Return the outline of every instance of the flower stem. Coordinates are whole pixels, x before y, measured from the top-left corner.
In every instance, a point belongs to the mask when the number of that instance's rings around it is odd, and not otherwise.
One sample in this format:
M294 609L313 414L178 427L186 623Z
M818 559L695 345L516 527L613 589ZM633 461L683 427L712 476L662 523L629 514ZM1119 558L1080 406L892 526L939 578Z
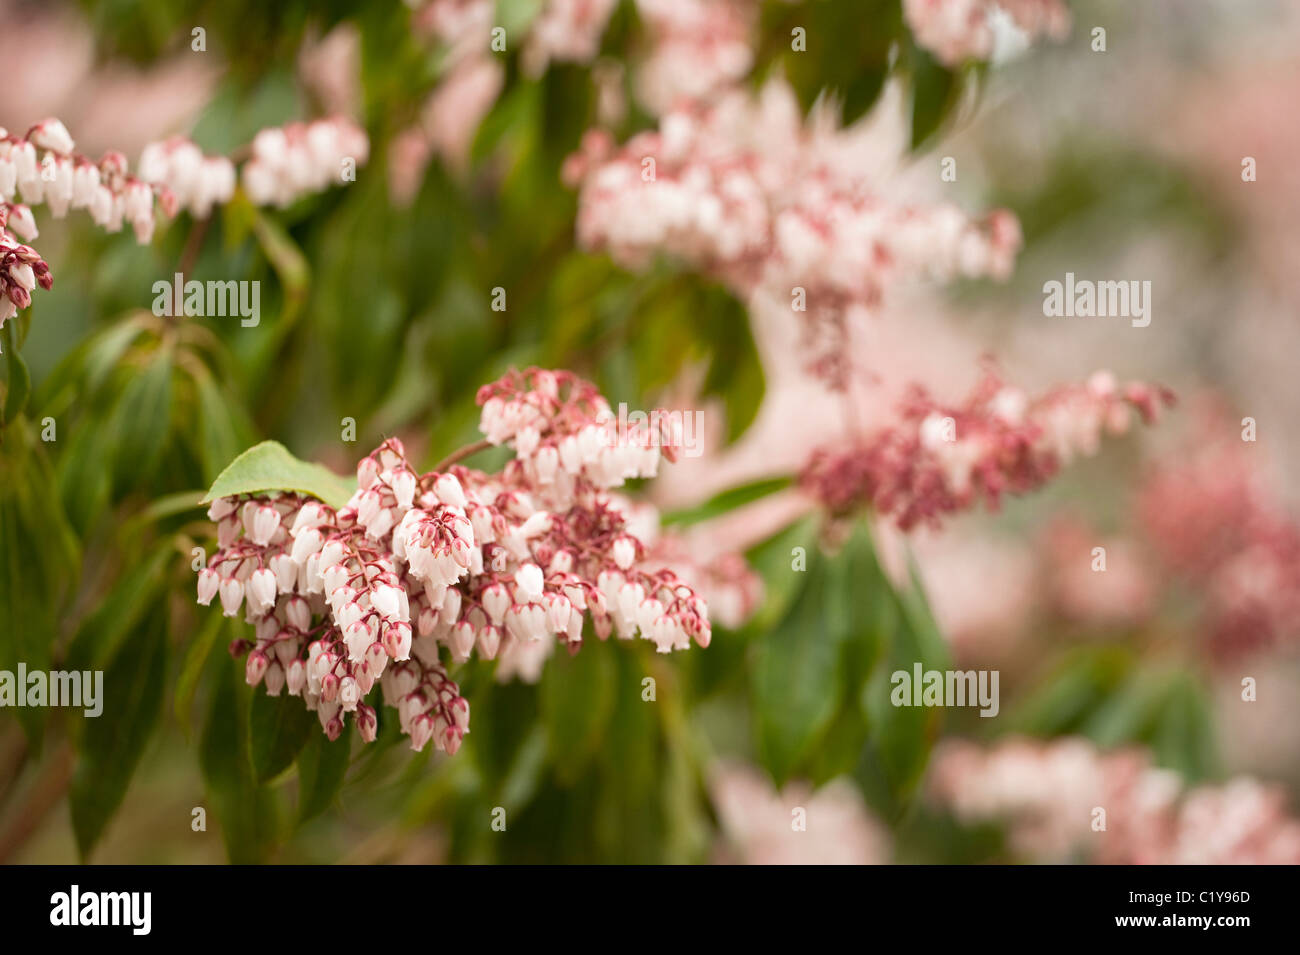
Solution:
M491 442L486 439L482 439L459 449L453 452L435 465L431 470L437 472L442 472L452 465L483 450L493 446Z

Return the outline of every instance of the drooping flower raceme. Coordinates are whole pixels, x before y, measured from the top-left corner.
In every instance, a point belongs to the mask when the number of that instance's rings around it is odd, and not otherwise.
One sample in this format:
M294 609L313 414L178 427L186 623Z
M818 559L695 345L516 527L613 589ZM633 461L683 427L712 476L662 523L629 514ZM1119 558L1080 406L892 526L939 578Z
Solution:
M222 156L205 156L195 144L179 136L145 146L135 175L122 152L108 151L97 163L76 152L74 142L61 120L48 119L33 126L23 138L0 131L0 324L30 303L30 293L37 284L48 290L53 282L48 266L32 248L19 244L6 229L29 241L39 235L32 207L42 203L56 219L72 210L85 209L96 224L113 234L129 223L141 245L151 242L156 222L155 199L168 217L184 208L200 219L233 197L237 180L234 161ZM362 166L368 157L368 141L363 130L346 119L335 118L261 131L254 140L243 173L246 192L253 203L283 205L342 179L341 166L346 159Z
M31 293L37 285L46 290L52 289L53 277L47 264L34 249L17 241L5 226L12 225L18 231L26 233L30 212L25 206L10 207L0 204L0 327L20 309L26 309L31 304ZM29 231L35 232L34 225Z
M1038 488L1076 455L1091 455L1097 450L1102 433L1121 434L1129 428L1135 414L1150 424L1173 395L1166 389L1136 382L1121 387L1108 372L1097 372L1085 384L1062 386L1033 401L1017 388L1007 386L995 372L988 371L963 406L947 407L916 386L904 400L900 423L863 440L815 452L801 476L801 485L835 515L867 507L892 518L904 530L968 508L982 500L995 508L1002 494L1022 494Z
M517 454L498 475L456 465L421 474L411 466L399 441L390 438L357 466L358 490L340 510L299 494L273 493L217 500L208 514L217 524L219 550L199 576L199 602L218 600L227 616L243 611L255 637L232 649L247 653L246 678L271 694L301 695L331 738L339 735L348 712L354 714L362 739L373 740L378 720L366 699L377 682L416 751L433 741L436 747L454 754L468 728L469 707L441 659L496 658L512 646L554 638L577 653L589 619L597 637L649 638L661 653L709 643L711 630L705 601L671 570L643 564L644 548L605 491L629 478L654 474L661 449L647 431L611 443L603 412L609 407L592 386L568 373L534 369L510 374L481 390L482 430L491 442L511 446Z
M904 16L918 45L926 49L946 66L957 67L968 61L997 59L1002 51L1024 45L1043 36L1060 41L1068 34L1071 23L1069 10L1061 0L903 0Z
M636 72L637 95L651 113L658 115L690 103L704 103L740 83L752 68L755 56L753 35L759 5L749 0L636 0L637 13L648 34L648 53Z
M843 129L824 103L806 122L792 89L782 80L770 80L756 97L745 89L731 92L709 107L684 106L665 114L658 129L638 134L617 149L604 131L589 132L580 151L566 163L565 178L580 188L577 236L584 247L604 251L625 267L640 269L662 254L725 282L749 302L783 301L809 325L809 338L821 339L810 368L837 388L845 385L850 372L844 339L850 318L873 311L888 286L904 280L1008 276L1021 242L1019 224L1009 212L996 211L977 221L949 203L903 202L881 191L882 181L897 166L903 145L901 86L891 83L870 118Z
M253 204L285 207L302 197L345 181L349 168L353 171L368 161L369 142L363 130L346 118L334 117L307 123L295 123L261 130L253 139L250 149L251 156L242 169L242 182Z
M154 199L159 197L169 214L175 211L175 196L162 181L148 182L129 174L126 158L119 152L108 152L96 163L75 152L75 144L61 121L49 119L35 125L22 139L0 131L0 200L9 203L19 194L26 208L43 202L55 218L63 218L70 209L85 209L97 225L110 232L120 231L124 221L130 223L140 243L150 242L154 226ZM30 239L36 235L33 223Z
M1300 524L1289 510L1280 491L1265 478L1258 450L1238 438L1232 423L1216 416L1209 420L1194 446L1151 471L1138 494L1137 511L1143 542L1151 548L1154 567L1162 570L1179 606L1185 607L1190 592L1201 607L1209 649L1221 660L1252 652L1300 643Z
M205 156L195 144L182 137L172 137L163 141L148 144L141 153L138 170L140 181L169 189L174 197L174 208L184 208L197 218L206 217L214 206L228 202L234 193L236 177L234 164L228 158L220 156Z
M1080 737L1041 741L1011 738L984 749L962 740L942 743L933 758L928 787L931 798L967 823L998 821L1006 825L1012 849L1018 854L1040 862L1085 861L1108 864L1297 864L1300 860L1300 822L1287 814L1283 790L1243 776L1219 785L1203 785L1185 789L1177 772L1151 766L1148 753L1135 747L1106 753ZM1093 829L1095 807L1105 807L1108 826L1103 830Z

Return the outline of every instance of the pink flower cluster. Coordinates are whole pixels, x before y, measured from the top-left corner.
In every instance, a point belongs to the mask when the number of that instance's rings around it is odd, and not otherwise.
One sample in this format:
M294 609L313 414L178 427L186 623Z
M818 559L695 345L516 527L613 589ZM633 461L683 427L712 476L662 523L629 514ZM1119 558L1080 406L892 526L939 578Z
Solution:
M987 750L963 741L944 742L934 754L928 785L931 798L964 822L1000 822L1006 826L1011 850L1018 855L1039 862L1086 861L1107 864L1295 864L1300 862L1300 822L1287 815L1284 792L1248 778L1237 778L1217 787L1208 785L1185 789L1177 773L1152 767L1144 750L1132 749L1106 753L1079 737L1046 741L1010 739ZM1096 810L1104 810L1105 829L1093 827L1103 818Z
M1300 641L1300 524L1291 516L1278 494L1263 481L1258 446L1239 440L1233 423L1221 420L1207 429L1208 437L1175 460L1152 470L1139 493L1136 512L1146 540L1169 582L1181 585L1202 600L1206 633L1211 651L1221 658Z
M754 57L752 33L759 7L750 0L636 0L637 13L648 34L648 53L637 69L637 96L655 116L692 103L703 103L736 86L752 69Z
M659 537L647 550L645 562L648 567L662 566L689 581L705 599L710 609L710 617L722 626L733 630L739 627L755 612L763 597L763 579L754 572L741 554L732 552L716 555L705 561L696 556L696 549L683 535L670 533Z
M230 159L220 156L205 156L197 145L182 137L172 137L163 141L148 144L142 151L137 172L139 179L148 184L169 189L174 199L172 210L184 208L197 218L203 218L209 215L214 205L224 204L232 198L236 182L235 166Z
M530 27L522 57L523 68L532 76L540 76L551 62L591 62L599 52L600 41L618 0L548 0Z
M604 403L591 385L569 373L528 369L482 388L483 431L497 442L513 444L517 456L494 476L456 465L420 474L409 463L400 442L391 438L358 464L358 489L343 509L287 492L220 500L211 505L220 547L198 579L200 603L218 598L227 616L243 610L256 631L245 671L249 683L303 697L331 737L339 735L347 712L355 713L362 739L374 739L377 717L364 701L377 681L416 751L430 742L453 754L467 729L469 710L440 658L444 646L455 662L509 654L511 647L555 639L577 653L588 617L598 637L649 638L661 653L709 643L711 631L705 601L670 570L642 567L643 547L604 491L649 466L639 448L631 454L582 439L597 424L593 413Z
M1004 36L1011 34L1024 43L1044 36L1059 41L1068 34L1071 24L1070 12L1061 0L903 0L904 16L917 44L932 53L940 62L949 67L957 67L970 60L988 60L995 57Z
M8 231L9 225L24 235L35 231L34 223L29 223L31 213L25 206L10 206L0 203L0 328L21 309L27 308L31 302L31 293L37 285L46 290L52 289L53 277L47 264L34 249L17 241Z
M716 861L725 864L778 865L874 865L889 862L890 846L888 831L869 813L857 786L846 778L835 779L815 790L801 782L792 782L777 793L764 773L742 764L720 763L710 773L709 790L724 835L717 849ZM801 809L805 828L795 829L795 811Z
M156 194L169 212L174 211L174 199L164 184L154 185L128 174L126 158L119 152L108 152L96 163L75 152L75 144L63 123L56 119L48 119L31 128L23 139L0 130L0 198L9 203L19 193L25 205L15 207L25 220L31 215L20 211L43 201L55 218L63 218L70 209L86 209L95 223L110 232L120 231L124 220L131 224L140 243L151 241L155 222L154 201ZM37 236L33 220L29 239Z
M15 241L6 228L31 241L39 235L31 206L43 202L55 218L63 218L69 210L85 209L97 225L112 233L120 231L124 222L130 223L140 244L150 243L156 225L155 198L169 217L183 207L197 217L206 217L215 205L229 201L235 190L235 166L229 158L204 156L198 147L180 136L145 146L135 175L130 174L125 155L110 150L97 163L75 152L75 144L63 123L53 118L34 125L24 137L15 137L0 127L0 248L4 265L0 270L0 324L30 303L30 294L37 284L48 290L53 282L47 265L34 250ZM253 203L286 205L303 194L321 189L339 178L345 158L364 165L368 154L368 141L363 131L347 120L333 119L260 131L251 147L252 156L244 167L245 187Z
M442 76L422 107L420 120L395 136L389 170L390 190L396 203L405 205L415 197L430 159L436 154L453 168L463 168L479 125L495 103L505 82L505 69L492 45L495 10L493 0L431 0L416 5L412 21L415 31L433 40L446 51ZM598 53L601 37L615 5L614 0L550 0L542 5L524 37L506 37L507 47L522 46L521 63L527 74L536 78L553 62L590 62Z
M271 127L258 132L250 146L250 157L241 170L245 190L253 204L286 207L301 197L327 189L331 185L347 181L346 175L367 162L369 151L369 142L365 132L349 119L333 117L306 123L294 123L281 127Z
M869 178L881 145L869 127L839 129L825 108L806 122L791 88L773 79L756 98L743 90L727 94L710 107L678 107L664 116L659 129L638 134L618 149L604 132L592 131L566 165L566 180L580 187L577 233L583 247L607 252L626 268L641 268L662 254L723 281L748 300L763 296L792 304L816 328L843 329L850 314L875 308L887 286L900 280L1009 275L1022 238L1013 215L1000 210L977 222L950 204L903 204L878 192L880 183ZM842 336L834 334L813 369L836 386L842 386L848 373Z
M1102 433L1123 434L1130 426L1134 412L1146 423L1154 422L1162 405L1173 402L1167 389L1135 382L1121 387L1108 372L1097 372L1084 384L1059 387L1033 401L989 370L963 405L950 407L938 403L919 385L904 400L899 424L845 447L825 448L815 452L801 475L802 486L834 514L849 513L866 506L893 518L904 531L923 523L937 524L940 517L967 509L982 499L994 509L1003 493L1024 494L1041 486L1075 455L1096 453Z

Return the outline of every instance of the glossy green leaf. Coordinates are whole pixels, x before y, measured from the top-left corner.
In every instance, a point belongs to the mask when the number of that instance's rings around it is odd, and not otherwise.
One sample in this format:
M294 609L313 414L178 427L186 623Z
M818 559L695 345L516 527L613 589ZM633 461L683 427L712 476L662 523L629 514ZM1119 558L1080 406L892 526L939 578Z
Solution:
M197 634L185 634L181 642L186 647L179 676L177 680L174 699L174 709L177 720L187 738L191 735L193 705L202 673L214 647L219 643L223 634L227 633L230 619L216 612L205 615Z
M248 690L237 667L230 660L220 660L212 669L217 678L199 748L199 760L209 797L216 812L230 861L239 864L264 863L275 852L280 832L279 810L273 792L255 781L249 755Z
M112 422L114 440L113 451L115 485L121 491L133 490L150 478L163 454L170 425L172 401L172 359L164 350L158 354L141 370L134 373L124 388Z
M590 639L576 656L569 657L567 653L557 653L547 664L543 672L540 688L540 710L546 728L550 755L559 772L569 779L577 776L600 745L613 701L614 670L610 652L616 648Z
M157 606L113 660L103 676L102 714L86 718L78 747L78 759L70 790L71 818L82 858L89 855L123 800L131 778L160 718L165 690L167 638L167 612L164 604Z
M14 323L9 322L0 331L0 344L4 353L5 366L7 370L4 400L0 417L0 426L7 424L15 418L24 408L31 391L31 379L27 366L19 352Z
M293 456L283 445L273 441L264 441L243 452L222 471L200 503L205 504L222 497L276 490L293 491L314 496L336 508L344 506L353 492L351 480L340 477L322 466L303 462Z
M300 823L316 817L333 803L341 789L349 767L353 721L345 722L343 733L333 742L316 725L298 759L298 819ZM301 700L294 700L301 705Z
M830 724L838 708L843 687L839 670L839 635L832 630L827 607L837 581L832 566L817 550L812 550L806 572L807 580L786 617L755 641L752 652L752 688L758 750L761 760L779 784L788 779Z
M315 714L308 710L301 699L284 694L272 697L259 686L253 694L249 719L251 765L255 780L260 783L268 782L288 768L298 756L313 732L320 732L320 726Z

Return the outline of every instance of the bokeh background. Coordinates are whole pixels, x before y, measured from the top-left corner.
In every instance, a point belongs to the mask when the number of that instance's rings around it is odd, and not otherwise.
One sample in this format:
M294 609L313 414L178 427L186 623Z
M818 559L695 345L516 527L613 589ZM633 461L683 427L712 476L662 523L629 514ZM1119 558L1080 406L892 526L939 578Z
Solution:
M588 128L604 126L619 140L658 121L640 86L653 46L646 9L618 2L593 54L537 66L524 42L491 59L500 72L468 77L424 4L364 3L3 2L1 123L13 132L57 115L89 156L184 133L210 153L233 153L262 127L341 113L365 127L372 147L356 181L278 211L231 203L203 235L193 277L261 280L263 321L255 330L206 319L185 346L209 374L173 373L162 412L144 414L131 386L157 359L158 340L112 336L184 257L196 225L182 214L145 247L77 220L43 221L39 246L57 281L36 303L23 355L34 381L28 423L55 416L60 437L46 449L7 433L0 479L37 474L49 506L8 502L4 572L15 589L19 561L40 564L47 660L83 653L139 677L160 705L93 730L53 710L36 725L0 712L0 858L7 862L803 861L1294 861L1300 768L1297 562L1262 563L1257 551L1296 539L1300 228L1294 3L1253 0L1071 2L1071 31L998 62L947 70L917 47L897 1L738 2L750 58L741 85L785 75L806 110L827 90L845 124L872 117L901 142L896 171L880 188L1016 214L1025 240L1008 281L914 282L895 288L851 339L858 375L845 395L806 373L799 324L761 310L668 254L635 271L574 240L579 198L561 173ZM710 446L637 490L699 557L745 552L762 589L744 591L749 618L682 657L601 643L511 680L476 662L459 677L474 693L474 730L454 759L358 745L345 780L325 805L303 809L298 766L264 781L237 767L249 698L223 622L194 606L190 548L212 544L195 501L236 453L266 437L342 473L391 434L427 465L476 436L475 388L513 366L567 367L596 381L611 401L703 409ZM977 381L985 355L1031 393L1105 369L1172 387L1180 403L1163 421L1074 464L1039 494L907 535L876 521L866 548L884 567L846 584L864 612L887 606L867 663L839 660L827 682L805 688L824 715L785 733L786 680L804 680L808 636L827 624L813 589L836 577L826 518L788 482L815 448L891 422L910 382L955 402ZM1000 716L936 710L892 716L878 705L887 658L1001 671ZM1044 318L1042 284L1065 274L1152 282L1152 321ZM498 2L489 12L511 37L528 35L546 2ZM157 667L132 663L128 649L154 628L165 634ZM686 2L667 12L707 39L711 21ZM801 577L789 565L792 545L821 554ZM787 53L791 25L807 28L810 54ZM12 609L5 659L23 658ZM508 833L490 830L492 806L509 807ZM1111 809L1110 832L1089 828L1097 805ZM645 674L659 682L656 704L639 699ZM1107 547L1107 573L1091 571L1094 546ZM940 180L942 158L956 159L957 182ZM488 307L494 287L508 290L507 310ZM207 808L207 831L191 830L193 808ZM794 808L807 809L808 831L790 829ZM340 440L342 419L355 419L356 442ZM772 492L722 498L739 485ZM1240 439L1248 415L1258 440Z

